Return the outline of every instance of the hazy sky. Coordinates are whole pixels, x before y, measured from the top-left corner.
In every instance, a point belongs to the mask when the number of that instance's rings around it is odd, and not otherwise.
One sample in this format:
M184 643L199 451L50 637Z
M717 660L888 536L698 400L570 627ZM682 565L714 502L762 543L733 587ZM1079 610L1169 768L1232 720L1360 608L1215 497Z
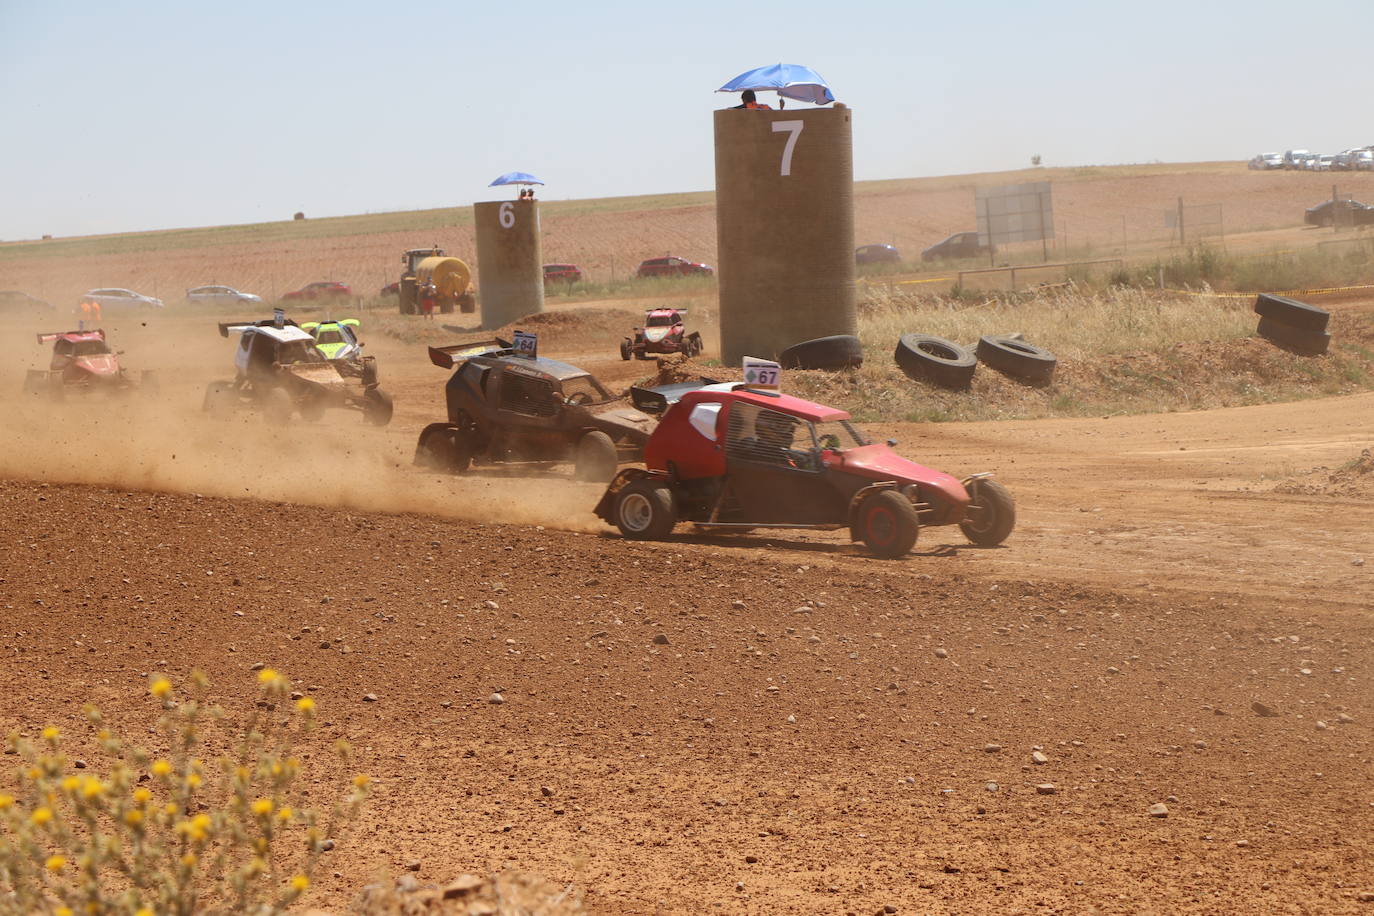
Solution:
M1075 0L978 0L974 2L603 3L313 2L242 0L227 3L0 0L0 239L287 219L297 209L318 216L450 206L503 196L485 187L498 174L519 168L543 177L548 200L712 189L712 109L735 101L712 90L745 69L782 60L809 64L853 110L856 179L897 178L1023 167L1038 152L1046 165L1234 159L1295 146L1330 152L1374 141L1368 44L1374 29L1374 0L1079 2Z

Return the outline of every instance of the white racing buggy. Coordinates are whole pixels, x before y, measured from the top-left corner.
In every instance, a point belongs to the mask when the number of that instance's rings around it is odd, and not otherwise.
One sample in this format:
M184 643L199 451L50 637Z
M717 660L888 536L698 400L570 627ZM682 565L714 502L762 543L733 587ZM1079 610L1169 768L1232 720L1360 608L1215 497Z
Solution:
M374 357L361 357L358 376L340 370L340 363L329 361L316 345L314 337L280 314L273 319L218 324L221 336L228 337L232 331L240 336L235 352L235 380L212 382L205 393L204 410L219 414L246 407L259 409L269 422L285 424L297 413L305 420L320 420L329 407L359 410L367 422L379 426L387 425L393 414L392 400L378 385Z

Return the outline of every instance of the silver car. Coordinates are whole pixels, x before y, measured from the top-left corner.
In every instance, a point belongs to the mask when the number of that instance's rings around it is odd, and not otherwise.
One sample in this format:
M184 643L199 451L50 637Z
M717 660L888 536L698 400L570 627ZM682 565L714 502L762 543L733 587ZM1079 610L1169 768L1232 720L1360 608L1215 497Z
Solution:
M160 299L143 295L127 289L115 288L101 288L90 290L84 295L82 299L96 301L104 308L126 308L147 307L164 308L164 303Z
M244 303L262 303L261 297L254 294L242 292L227 286L208 285L186 290L186 303L191 304L209 304L225 306L232 306Z

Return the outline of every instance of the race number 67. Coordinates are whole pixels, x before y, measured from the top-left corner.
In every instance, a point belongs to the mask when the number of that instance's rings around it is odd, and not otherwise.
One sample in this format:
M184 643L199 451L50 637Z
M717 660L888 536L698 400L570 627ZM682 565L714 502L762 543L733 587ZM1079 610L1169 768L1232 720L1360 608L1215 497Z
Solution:
M510 228L514 226L515 222L515 215L512 201L502 202L498 214L499 223L502 228Z
M797 140L804 127L804 122L800 120L774 121L771 126L772 132L787 132L789 135L784 148L781 163L780 176L790 176L792 160Z

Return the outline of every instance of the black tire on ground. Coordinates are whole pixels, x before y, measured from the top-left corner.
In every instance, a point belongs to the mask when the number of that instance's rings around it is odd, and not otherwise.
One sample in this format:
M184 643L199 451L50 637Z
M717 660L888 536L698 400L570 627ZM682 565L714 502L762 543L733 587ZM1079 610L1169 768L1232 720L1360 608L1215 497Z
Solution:
M448 473L463 474L470 468L475 446L471 435L460 428L446 424L438 423L425 427L418 441L414 461L416 465Z
M363 395L365 402L363 409L363 414L365 421L374 426L386 426L390 421L394 411L393 403L391 397L380 388L374 387L365 390Z
M874 555L887 560L907 555L916 542L919 530L919 520L915 509L908 498L896 490L885 490L867 498L859 508L856 528L858 534Z
M289 394L281 388L273 388L264 392L260 397L260 402L265 419L274 425L285 425L289 422L294 411L294 404Z
M622 360L627 361L631 358L629 341L623 340L620 344L620 355Z
M857 337L850 335L835 335L801 342L786 348L779 356L779 364L786 369L808 369L835 370L861 367L863 362L862 345Z
M617 448L610 436L600 430L592 430L583 434L577 443L575 457L575 478L582 481L608 483L615 475L618 464Z
M905 334L899 339L894 355L895 362L908 377L917 380L926 380L943 387L954 389L966 389L970 386L978 361L973 353L966 348L949 340L921 334Z
M1276 345L1299 355L1310 356L1322 355L1328 351L1331 336L1323 331L1314 331L1295 327L1267 317L1261 317L1257 330L1258 334Z
M1014 501L1005 487L996 481L985 479L976 479L969 485L970 503L960 528L971 543L981 546L994 546L1003 542L1015 526L1015 512Z
M1003 335L986 335L981 337L976 348L976 354L979 360L991 368L1016 379L1034 385L1048 385L1052 380L1057 363L1056 357L1049 351L1012 337Z
M203 403L203 410L217 416L223 416L230 412L236 403L238 396L233 387L232 383L219 381L210 383L207 387Z
M1326 331L1330 316L1328 311L1294 299L1260 292L1254 305L1254 312L1264 318L1269 318L1294 328L1318 332Z
M672 495L665 484L653 480L641 479L630 482L615 495L614 516L617 527L625 538L639 540L659 540L669 535L677 521Z

